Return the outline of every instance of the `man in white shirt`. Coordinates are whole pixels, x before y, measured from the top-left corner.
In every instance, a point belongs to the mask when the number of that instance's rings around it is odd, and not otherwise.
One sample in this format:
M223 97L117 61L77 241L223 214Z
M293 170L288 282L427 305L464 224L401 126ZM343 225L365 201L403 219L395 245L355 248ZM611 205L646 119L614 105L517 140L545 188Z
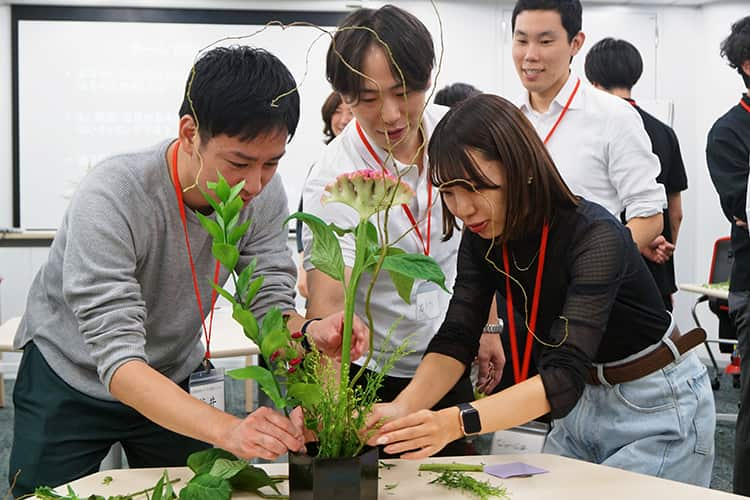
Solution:
M362 26L366 29L339 29L332 42L327 59L327 76L333 87L350 107L354 117L341 134L331 142L311 172L303 196L305 210L342 228L354 227L359 220L357 213L339 204L320 205L325 186L341 174L363 169L380 171L383 165L392 175L399 175L416 193L407 207L395 206L389 212L388 229L390 242L406 234L396 245L407 252L428 254L436 260L446 275L446 285L451 289L456 273L456 259L460 236L456 234L445 242L442 237L442 207L437 189L433 188L428 176L427 145L430 135L447 108L431 105L424 108L434 62L434 49L430 33L416 17L394 6L388 5L376 10L359 9L348 16L340 26ZM374 343L373 359L408 340L412 353L401 359L390 369L378 394L382 401L391 401L411 380L429 342L440 326L451 296L430 282L416 280L412 289L411 304L405 303L397 293L387 273L381 273L371 295ZM311 259L312 234L305 228L303 236L309 295L307 314L311 317L326 316L328 310L341 310L344 297L342 284L314 268ZM466 374L436 407L443 408L474 399L470 381ZM354 262L354 240L349 236L340 239L348 277ZM492 362L499 374L503 361L498 334L486 334L495 342ZM472 453L460 439L445 448L445 454L456 455ZM356 310L361 311L364 306L368 283L364 279L358 288ZM383 368L372 361L367 368L378 372ZM364 358L353 362L353 370L365 363ZM383 344L396 321L388 346ZM383 224L374 216L372 222ZM414 220L418 230L411 230ZM389 56L383 44L388 44Z
M542 138L566 182L576 194L600 204L617 216L623 211L635 242L643 254L658 251L648 245L662 232L662 211L667 205L663 187L655 182L660 170L658 159L652 152L650 142L638 114L624 101L592 87L570 71L570 62L584 44L585 36L581 30L582 8L579 0L518 0L512 15L513 39L512 56L520 79L527 91L516 102Z
M663 187L655 182L660 170L658 159L652 152L651 144L638 114L624 101L592 87L570 71L570 63L585 41L582 25L582 7L579 0L517 0L512 15L513 42L512 55L519 78L526 91L514 101L543 139L561 175L574 193L599 204L618 217L624 210L628 228L643 255L653 260L665 250L652 243L663 230L662 210L666 207L666 197ZM513 371L506 368L497 390L521 382L512 378ZM509 335L502 336L505 351L510 349ZM501 317L506 316L503 298L499 297ZM536 374L533 368L529 376Z

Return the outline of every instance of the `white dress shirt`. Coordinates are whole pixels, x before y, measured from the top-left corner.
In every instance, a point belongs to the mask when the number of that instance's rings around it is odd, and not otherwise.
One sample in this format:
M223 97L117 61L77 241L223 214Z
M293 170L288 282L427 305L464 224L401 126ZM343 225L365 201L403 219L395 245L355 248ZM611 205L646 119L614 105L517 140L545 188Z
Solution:
M411 295L411 304L405 303L398 294L387 272L382 271L371 294L371 307L374 324L374 353L370 368L376 370L380 368L377 358L382 355L386 356L398 345L409 339L409 349L415 352L403 358L389 371L388 376L413 377L429 342L441 325L451 296L432 283L415 280ZM360 219L354 209L340 203L329 203L324 206L320 203L326 185L334 181L338 175L362 169L380 170L380 166L367 150L356 129L356 120L352 120L340 135L327 146L322 156L313 168L303 193L304 210L342 228L353 228ZM428 163L425 144L422 173L418 173L417 165L408 166L397 161L388 161L387 169L396 176L397 171L407 172L402 178L416 193L409 205L414 218L418 221L421 234L427 239L428 191L431 190L432 208L429 212L430 224L430 256L436 260L446 276L446 286L451 291L455 280L457 252L461 234L455 231L450 241L442 242L442 206L438 190L431 185L428 176ZM391 208L388 222L389 238L391 242L411 229L411 223L401 206ZM446 107L431 105L424 111L423 119L427 142L438 122L447 111ZM414 230L398 242L397 246L409 253L423 253L424 245ZM365 321L365 299L370 275L364 274L357 290L355 312ZM354 239L348 235L340 239L345 265L352 268L355 258ZM304 268L308 271L315 268L311 262L312 234L306 226L303 230L304 256ZM368 137L368 141L382 160L389 156ZM384 345L388 330L399 320L388 345ZM376 226L380 223L376 214L370 219ZM364 357L354 362L361 365L366 361Z
M630 104L620 98L594 88L581 79L581 84L567 111L547 144L547 148L563 178L574 193L603 206L617 218L624 208L627 221L634 217L646 217L662 212L666 207L666 197L663 186L655 182L660 170L658 158L653 154L651 144L640 117ZM528 91L518 98L516 104L531 122L541 138L545 138L554 125L575 87L578 78L573 72L546 112L540 113L531 108Z

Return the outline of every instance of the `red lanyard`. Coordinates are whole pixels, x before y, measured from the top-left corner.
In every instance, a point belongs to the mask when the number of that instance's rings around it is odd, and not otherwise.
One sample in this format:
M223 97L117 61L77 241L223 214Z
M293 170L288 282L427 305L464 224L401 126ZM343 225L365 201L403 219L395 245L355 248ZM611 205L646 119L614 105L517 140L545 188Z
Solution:
M526 379L528 375L533 339L532 332L536 332L536 322L538 314L539 301L549 228L548 222L543 227L540 244L535 285L532 303L531 315L529 321L529 329L527 332L526 342L523 360L523 367L519 366L516 330L511 289L511 283L509 275L510 269L508 256L507 245L503 245L503 258L504 270L506 274L506 297L507 315L514 373L515 382L518 383Z
M430 256L431 224L432 190L429 182L427 182L428 203L427 226L427 235L426 244L417 222L408 205L405 203L401 205L412 226L415 230L417 236L422 244L424 253L426 256ZM381 168L384 168L384 164L372 147L362 130L358 122L356 122L356 129L364 145L368 151Z
M745 104L744 98L742 98L739 103L747 112L750 112L750 104L749 106L746 102Z
M205 321L195 266L193 260L187 227L186 216L181 185L178 173L178 159L179 141L176 141L172 159L173 161L172 169L174 185L184 231L185 239L196 299L206 341L206 353L205 358L210 360L210 344L212 328L214 307L217 297L217 293L215 289L212 290L211 301L211 309L209 321L209 328L206 329ZM218 284L220 264L217 258L214 276L214 284Z
M550 139L558 126L567 112L573 99L577 92L579 88L580 84L580 78L578 78L576 84L574 88L556 121L553 126L548 133L543 142L547 144Z

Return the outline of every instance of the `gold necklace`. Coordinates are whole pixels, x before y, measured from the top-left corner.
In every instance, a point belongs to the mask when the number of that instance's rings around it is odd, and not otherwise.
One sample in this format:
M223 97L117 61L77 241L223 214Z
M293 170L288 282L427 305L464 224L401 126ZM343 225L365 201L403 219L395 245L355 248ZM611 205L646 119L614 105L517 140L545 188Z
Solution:
M529 263L526 267L523 267L519 266L516 260L515 254L513 251L512 255L513 263L517 270L521 272L524 272L529 270L534 263L536 259L539 254L539 250L538 248L536 252Z

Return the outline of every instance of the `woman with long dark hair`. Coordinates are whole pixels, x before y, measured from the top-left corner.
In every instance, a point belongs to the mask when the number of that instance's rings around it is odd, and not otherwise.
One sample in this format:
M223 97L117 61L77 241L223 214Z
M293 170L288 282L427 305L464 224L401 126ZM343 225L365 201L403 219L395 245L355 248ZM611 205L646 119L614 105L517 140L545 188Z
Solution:
M550 412L554 424L545 444L545 451L708 487L713 459L714 404L705 368L691 349L702 342L706 334L698 328L681 336L627 229L603 207L572 195L531 124L515 106L500 97L485 94L471 98L451 110L436 128L429 145L430 175L444 202L444 233L448 237L462 221L464 230L459 251L457 280L446 317L409 386L391 403L377 406L370 422L392 417L370 442L386 446L384 451L415 459L431 455L459 436L509 429ZM533 355L539 374L484 399L435 412L427 411L462 375L476 355L484 320L496 290L504 296L510 324L505 327L528 332L527 344L513 350L521 380Z

